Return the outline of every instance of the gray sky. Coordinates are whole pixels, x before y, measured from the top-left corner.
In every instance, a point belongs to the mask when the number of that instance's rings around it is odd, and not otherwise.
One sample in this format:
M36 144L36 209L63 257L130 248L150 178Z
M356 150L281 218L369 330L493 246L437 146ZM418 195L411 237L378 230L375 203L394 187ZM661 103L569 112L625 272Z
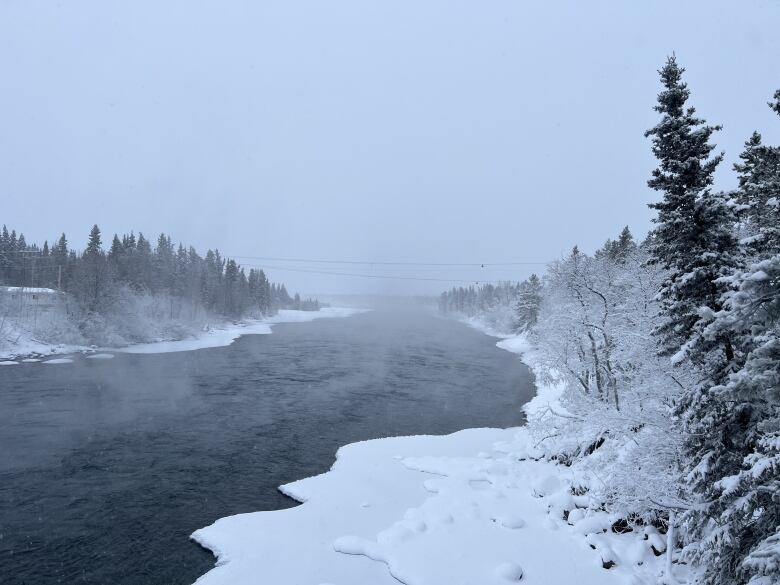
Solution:
M649 228L648 202L656 196L645 185L654 163L644 131L656 122L657 70L672 50L686 69L693 104L708 121L725 125L716 142L728 155L717 177L719 188L736 184L731 167L749 133L758 128L769 143L780 143L780 121L765 105L780 82L780 2L624 2L282 1L70 1L0 0L0 222L22 230L31 241L50 240L64 230L79 248L96 221L107 235L136 229L153 236L162 231L197 248L218 247L230 255L315 259L462 263L547 261L577 244L589 252L627 224L640 235ZM366 292L438 292L451 283L371 279L282 271L268 266L447 279L523 278L534 268L519 266L481 270L438 267L341 266L241 260L266 267L269 275L307 293Z

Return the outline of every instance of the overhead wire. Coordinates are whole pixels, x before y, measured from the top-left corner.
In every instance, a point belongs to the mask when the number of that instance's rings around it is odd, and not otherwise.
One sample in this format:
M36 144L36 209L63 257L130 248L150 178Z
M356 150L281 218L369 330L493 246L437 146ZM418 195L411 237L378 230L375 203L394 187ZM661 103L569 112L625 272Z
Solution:
M310 259L255 256L227 255L232 258L241 259L271 261L307 263L367 265L408 266L435 266L458 267L475 267L502 266L531 265L545 265L549 262L533 261L491 262L467 262L469 263L442 262L388 261L350 260Z
M372 274L323 270L285 267L265 265L256 265L244 264L245 267L267 270L279 270L288 272L307 273L335 276L381 279L402 280L454 283L458 283L481 284L505 282L511 279L495 280L490 281L477 278L466 279L458 278L446 278L424 277L378 274Z
M284 266L266 264L242 263L243 267L260 269L356 278L385 279L394 280L480 284L507 282L510 278L489 280L481 278L449 278L359 272L339 270L339 265L358 266L370 269L376 266L385 267L385 270L401 270L418 271L427 270L444 273L446 268L463 268L482 271L491 271L501 267L545 265L549 262L531 261L497 262L425 262L401 261L337 260L317 258L313 259L241 255L225 255L222 257L243 260L256 260L268 262L282 262L320 264L328 265L328 269L324 269ZM3 254L41 254L41 250L9 250ZM39 266L35 268L36 272L57 271L58 267Z

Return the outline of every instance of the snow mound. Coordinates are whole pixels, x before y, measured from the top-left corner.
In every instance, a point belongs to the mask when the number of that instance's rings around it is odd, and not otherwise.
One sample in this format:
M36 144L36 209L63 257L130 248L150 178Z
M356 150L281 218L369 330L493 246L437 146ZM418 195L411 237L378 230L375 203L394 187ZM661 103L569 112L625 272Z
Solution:
M523 576L523 570L519 565L512 563L503 563L494 570L495 575L505 581L512 582L516 582L521 580Z
M70 358L55 358L57 359L52 359L44 361L43 363L46 364L66 364L73 363L74 360Z
M561 481L557 476L553 474L544 475L533 482L533 495L540 497L548 496L560 490L561 488Z

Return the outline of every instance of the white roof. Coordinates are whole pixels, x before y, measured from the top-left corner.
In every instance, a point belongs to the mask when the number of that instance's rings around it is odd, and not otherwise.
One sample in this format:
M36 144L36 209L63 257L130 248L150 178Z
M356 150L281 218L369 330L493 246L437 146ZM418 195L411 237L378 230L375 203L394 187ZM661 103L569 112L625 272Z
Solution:
M56 294L59 292L50 288L24 287L0 286L0 291L11 293L22 292L20 293L39 294Z

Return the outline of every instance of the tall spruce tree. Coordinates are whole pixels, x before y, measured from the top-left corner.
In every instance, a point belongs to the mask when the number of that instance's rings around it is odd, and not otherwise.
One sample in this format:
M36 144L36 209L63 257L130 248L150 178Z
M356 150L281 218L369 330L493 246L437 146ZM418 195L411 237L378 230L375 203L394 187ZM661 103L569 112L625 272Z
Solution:
M90 232L87 245L80 266L80 274L77 280L79 288L78 296L89 312L99 312L106 306L109 280L105 254L102 249L102 239L99 227L95 224Z
M780 239L778 235L778 212L780 197L780 147L763 145L757 131L748 141L740 164L734 165L739 174L739 201L746 207L747 237L743 240L747 262L744 268L735 272L731 279L735 289L724 294L724 308L708 328L715 332L728 334L741 355L740 366L722 383L709 391L709 416L702 419L695 431L709 438L707 457L700 466L714 472L705 474L712 482L699 512L700 522L710 518L703 542L690 545L703 557L708 584L780 583ZM779 115L780 109L770 105Z
M741 214L744 218L743 226L744 240L749 255L775 249L780 238L780 147L763 145L761 133L755 132L745 144L745 150L739 155L742 162L734 165L739 181L738 200L741 205Z
M720 127L706 125L705 121L695 116L695 109L686 105L690 93L682 78L684 69L679 67L675 57L671 56L659 72L663 86L655 110L661 114L661 121L645 133L652 138L652 150L659 163L647 185L663 194L661 201L649 205L658 212L654 220L656 227L651 233L651 261L659 264L668 272L659 292L664 320L657 330L661 353L665 355L677 354L677 360L695 352L693 362L704 362L706 354L713 350L712 343L705 343L701 330L713 311L720 310L720 299L723 287L716 279L731 274L736 264L737 243L733 231L733 206L728 195L711 191L715 169L723 157L722 153L711 157L714 146L709 142L712 135ZM734 355L728 339L720 340L724 356L719 368L723 370Z
M69 282L70 271L68 243L66 236L63 232L58 239L56 244L52 249L52 265L56 270L56 283L59 290L67 289Z
M683 70L672 55L659 72L663 86L655 110L661 114L661 121L646 133L652 140L652 150L659 163L647 185L663 194L662 201L650 205L658 212L650 238L650 261L658 264L667 272L659 291L661 321L655 331L661 355L671 356L674 364L686 363L697 370L699 383L686 389L678 407L686 428L688 496L695 503L683 518L689 541L703 541L712 531L712 518L705 503L712 500L714 482L735 466L735 458L722 443L729 438L717 432L726 407L714 395L712 388L725 380L734 364L735 350L729 332L711 327L713 319L723 308L723 296L729 289L728 279L738 265L739 252L734 227L734 202L729 194L711 191L715 169L723 158L723 154L711 155L714 148L709 139L720 127L707 125L704 120L695 116L695 109L686 105L690 93L682 78ZM707 556L711 546L686 548L691 557Z
M99 255L102 251L102 242L101 233L99 227L95 224L92 228L90 232L88 241L85 253L86 256L92 256Z
M542 282L536 274L532 274L528 279L520 283L514 308L514 324L516 332L523 332L528 331L535 326L537 322L542 300Z

